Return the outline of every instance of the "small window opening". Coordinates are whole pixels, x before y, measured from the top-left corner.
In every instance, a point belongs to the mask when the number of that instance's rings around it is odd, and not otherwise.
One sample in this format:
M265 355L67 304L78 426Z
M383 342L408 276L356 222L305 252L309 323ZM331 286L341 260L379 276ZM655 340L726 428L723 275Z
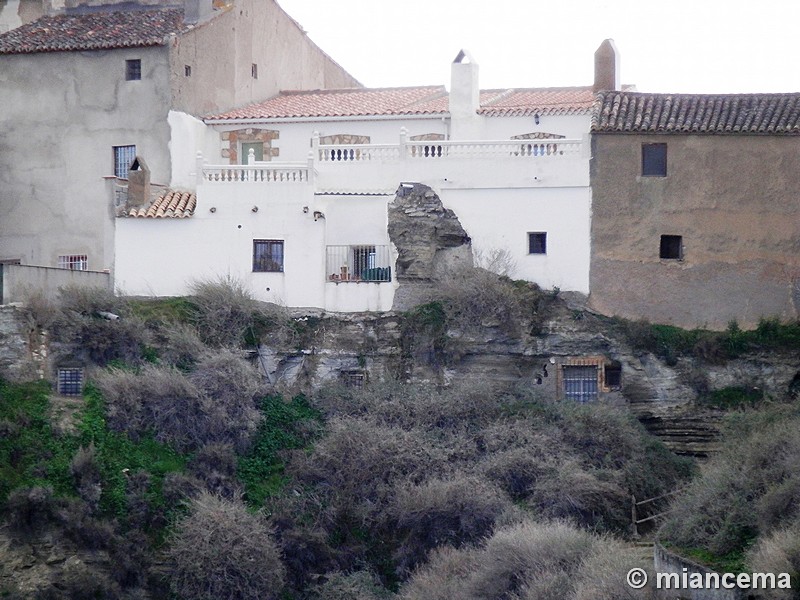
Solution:
M130 167L136 157L136 145L128 145L126 146L113 146L114 164L114 174L119 179L127 180Z
M642 176L666 177L667 173L667 143L654 143L652 144L642 144Z
M189 65L185 65L184 70L185 77L191 77L192 73L192 67Z
M679 260L683 259L682 248L682 236L676 235L662 235L660 239L660 259Z
M340 374L342 382L346 387L357 388L363 388L366 381L366 374L361 371L344 371Z
M130 60L126 60L126 80L130 81L135 80L141 80L141 59L132 59Z
M253 79L258 79L258 65L254 63L251 66L251 75Z
M529 243L529 254L546 254L547 246L547 232L532 232L528 233Z
M604 365L604 380L606 388L619 388L621 385L622 368L620 363L617 362L613 362L608 364Z
M58 368L58 394L66 396L81 396L83 389L83 368Z

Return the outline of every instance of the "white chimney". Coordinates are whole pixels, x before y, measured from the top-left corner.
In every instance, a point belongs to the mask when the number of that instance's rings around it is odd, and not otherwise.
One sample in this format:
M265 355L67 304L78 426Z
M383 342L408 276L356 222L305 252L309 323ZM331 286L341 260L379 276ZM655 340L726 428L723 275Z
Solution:
M451 118L451 137L455 139L473 139L477 136L480 121L477 112L480 106L479 67L467 50L462 49L456 57L451 66L451 83L449 97L449 110Z
M620 90L620 61L618 51L612 39L606 39L600 45L594 55L595 63L595 75L593 89L594 92L605 91Z

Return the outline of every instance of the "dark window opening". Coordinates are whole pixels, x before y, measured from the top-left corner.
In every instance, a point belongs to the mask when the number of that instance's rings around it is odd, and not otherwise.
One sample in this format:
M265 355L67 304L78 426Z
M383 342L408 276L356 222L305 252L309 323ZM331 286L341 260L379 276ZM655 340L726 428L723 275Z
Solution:
M662 235L660 241L660 258L663 259L680 260L683 258L682 251L682 236L674 235Z
M191 77L192 73L192 67L189 65L185 65L184 70L185 77Z
M604 366L604 376L605 386L609 388L617 388L621 387L621 381L622 369L619 363L614 362Z
M133 59L131 60L126 60L126 80L130 81L133 80L141 80L141 59Z
M655 143L653 144L642 144L642 176L666 177L667 173L667 143Z
M58 368L58 394L66 396L79 396L82 394L83 372L83 368Z
M254 63L251 66L251 75L253 79L258 79L258 65Z
M547 236L546 232L534 232L528 233L529 243L529 254L546 254L546 242Z
M284 242L281 240L253 240L253 272L283 272L284 266Z
M366 382L366 374L361 371L344 371L339 374L342 382L346 387L357 388L363 388Z

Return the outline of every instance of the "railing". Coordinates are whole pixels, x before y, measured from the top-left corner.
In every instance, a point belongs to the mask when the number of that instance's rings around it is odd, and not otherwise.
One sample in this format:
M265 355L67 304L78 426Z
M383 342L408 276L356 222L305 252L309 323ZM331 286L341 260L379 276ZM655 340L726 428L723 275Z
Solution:
M381 145L359 144L357 145L318 145L318 150L316 154L320 162L364 161L379 160L388 160L400 158L400 145L385 144Z
M326 247L326 280L335 283L390 282L392 278L389 245L366 245L334 245Z
M306 183L310 181L309 167L305 164L289 164L271 165L266 163L251 165L232 165L228 166L208 165L203 165L200 171L202 182L247 182L270 183Z
M671 497L685 490L685 488L679 488L653 498L637 501L635 496L631 496L631 514L632 530L634 537L638 537L639 533L639 525L659 519L674 511L664 507L666 499ZM646 516L642 514L647 512L651 513ZM647 511L642 509L647 506Z
M399 144L379 144L319 145L319 135L315 134L312 140L312 157L322 162L362 162L376 160L435 159L457 158L544 157L580 157L584 150L584 142L579 139L566 139L535 141L521 140L455 141L451 140L421 141L408 141L405 131L401 131Z

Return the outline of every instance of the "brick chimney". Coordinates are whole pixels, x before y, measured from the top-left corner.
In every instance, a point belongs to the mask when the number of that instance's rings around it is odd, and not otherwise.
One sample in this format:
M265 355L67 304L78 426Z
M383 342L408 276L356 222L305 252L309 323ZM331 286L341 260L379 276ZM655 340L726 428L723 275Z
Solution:
M618 51L612 39L606 39L601 44L596 51L594 56L595 68L595 72L593 90L594 92L614 90L620 90L620 61Z
M184 24L194 24L205 19L211 15L213 11L213 0L184 0Z

